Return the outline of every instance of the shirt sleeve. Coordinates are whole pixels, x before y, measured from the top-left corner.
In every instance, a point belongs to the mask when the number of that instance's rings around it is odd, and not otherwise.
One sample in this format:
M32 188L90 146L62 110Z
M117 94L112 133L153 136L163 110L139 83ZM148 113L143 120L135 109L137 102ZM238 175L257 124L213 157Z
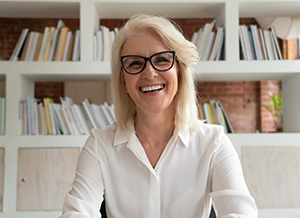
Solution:
M241 165L239 158L236 151L227 135L220 131L218 139L216 141L216 146L215 151L213 156L212 169L212 193L209 195L212 197L214 208L219 218L257 218L257 208L254 200L250 194L245 182Z
M71 191L67 195L63 207L63 212L60 218L100 218L100 207L103 200L104 189L101 171L100 167L99 162L96 157L95 140L93 133L88 139L80 154L76 172L75 178L73 182Z

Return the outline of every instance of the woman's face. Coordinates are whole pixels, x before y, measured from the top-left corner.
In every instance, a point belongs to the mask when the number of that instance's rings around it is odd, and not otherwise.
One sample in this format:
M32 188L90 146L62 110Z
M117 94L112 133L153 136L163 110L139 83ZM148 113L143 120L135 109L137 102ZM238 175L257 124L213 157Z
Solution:
M174 113L174 98L178 89L178 67L175 60L173 67L167 71L158 71L153 68L148 60L144 69L141 73L135 75L131 75L122 70L124 75L125 84L125 89L135 103L136 105L137 113L141 112L144 113L159 113L161 112ZM127 39L123 46L121 56L128 55L139 55L145 57L149 57L157 53L170 50L164 44L158 35L153 33L134 35Z

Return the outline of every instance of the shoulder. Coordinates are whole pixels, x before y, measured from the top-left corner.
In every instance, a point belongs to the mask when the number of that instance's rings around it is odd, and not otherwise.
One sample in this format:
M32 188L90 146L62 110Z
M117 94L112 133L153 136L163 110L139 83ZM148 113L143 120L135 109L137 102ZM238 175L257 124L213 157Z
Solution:
M219 139L223 137L227 137L227 135L225 133L223 126L214 124L207 124L200 120L198 120L197 123L197 127L194 132L195 132L195 134L200 136L202 137Z
M98 156L99 152L99 150L102 150L109 147L113 147L114 140L116 132L116 128L112 126L110 126L103 130L99 129L92 129L91 132L90 136L87 139L83 147L83 149L87 150L89 152L94 156Z
M232 149L234 147L233 146L229 138L225 132L223 127L221 125L209 124L203 123L203 122L199 120L198 123L197 127L194 131L190 131L189 138L189 143L194 145L195 146L199 147L199 149L209 150L212 153L214 153L221 149L226 148Z

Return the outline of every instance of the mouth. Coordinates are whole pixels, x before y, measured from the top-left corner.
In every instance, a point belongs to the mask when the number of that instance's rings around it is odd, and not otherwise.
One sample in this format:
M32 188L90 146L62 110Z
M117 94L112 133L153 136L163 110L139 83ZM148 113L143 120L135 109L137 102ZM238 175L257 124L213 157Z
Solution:
M162 85L158 85L148 86L140 87L139 90L144 93L154 92L162 90L165 86L164 84Z

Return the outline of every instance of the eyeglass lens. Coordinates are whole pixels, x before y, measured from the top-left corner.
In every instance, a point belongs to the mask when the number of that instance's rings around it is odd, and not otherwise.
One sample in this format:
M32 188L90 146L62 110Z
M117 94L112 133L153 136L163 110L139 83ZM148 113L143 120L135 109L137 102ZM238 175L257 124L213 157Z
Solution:
M172 67L174 60L174 53L172 52L161 52L151 56L150 58L144 58L146 57L131 55L125 56L121 59L122 61L123 66L128 73L132 74L136 74L142 72L146 64L146 61L149 59L151 64L153 68L159 71L164 71L168 70Z

